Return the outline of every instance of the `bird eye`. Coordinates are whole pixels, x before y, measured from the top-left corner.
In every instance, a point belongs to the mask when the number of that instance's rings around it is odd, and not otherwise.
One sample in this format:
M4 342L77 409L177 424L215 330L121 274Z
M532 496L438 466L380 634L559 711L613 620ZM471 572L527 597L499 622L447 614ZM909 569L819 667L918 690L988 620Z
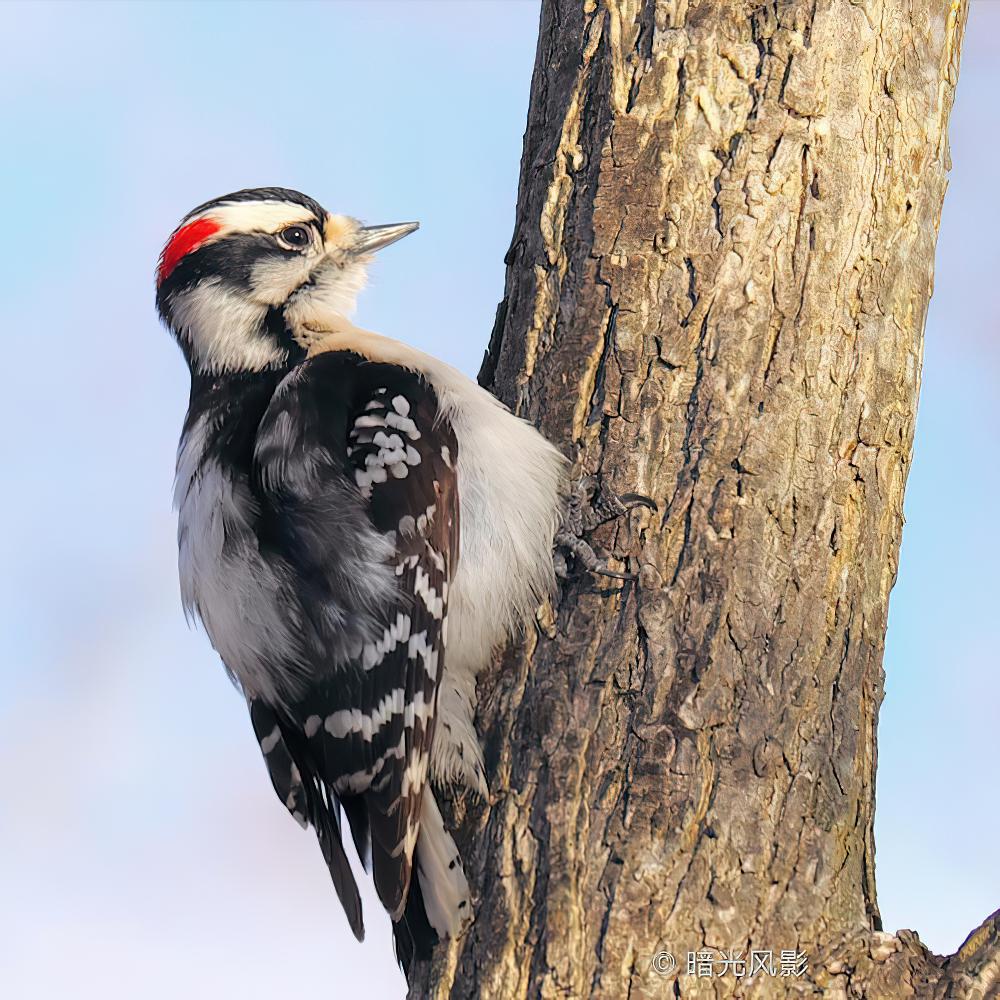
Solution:
M287 227L278 234L279 242L289 249L300 249L308 246L311 242L311 235L309 229L300 225L296 225Z

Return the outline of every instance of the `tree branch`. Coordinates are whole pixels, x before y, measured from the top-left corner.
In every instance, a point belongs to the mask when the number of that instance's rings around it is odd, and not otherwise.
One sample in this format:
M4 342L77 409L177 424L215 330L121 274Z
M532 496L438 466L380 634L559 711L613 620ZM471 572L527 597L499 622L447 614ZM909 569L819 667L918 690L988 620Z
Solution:
M966 8L930 0L823 0L770 4L550 0L544 3L505 294L480 378L563 448L581 475L599 474L613 491L647 493L660 505L598 529L592 538L639 581L609 588L582 574L567 584L520 647L508 650L478 686L493 799L488 807L456 803L460 846L478 895L475 925L465 939L410 974L411 997L731 996L735 983L687 976L683 956L695 950L798 950L810 960L804 977L757 977L740 985L744 995L941 996L980 996L996 973L996 921L953 960L936 959L909 933L882 935L874 885L874 777L887 603L896 570L934 248L948 165L947 130ZM652 963L665 950L681 963L665 980Z

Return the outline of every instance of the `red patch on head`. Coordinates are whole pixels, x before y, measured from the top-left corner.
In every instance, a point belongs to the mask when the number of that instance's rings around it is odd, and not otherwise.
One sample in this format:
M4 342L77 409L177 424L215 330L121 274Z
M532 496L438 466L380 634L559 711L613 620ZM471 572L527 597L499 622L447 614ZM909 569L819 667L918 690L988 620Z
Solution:
M174 233L162 252L157 273L157 285L162 284L185 256L198 248L221 229L221 224L210 218L202 218L183 226Z

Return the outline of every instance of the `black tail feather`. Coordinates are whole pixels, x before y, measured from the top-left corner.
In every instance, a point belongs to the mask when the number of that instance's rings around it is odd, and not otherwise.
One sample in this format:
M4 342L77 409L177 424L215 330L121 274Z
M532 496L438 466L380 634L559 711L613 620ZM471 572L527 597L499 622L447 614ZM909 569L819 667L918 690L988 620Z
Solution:
M405 975L409 973L410 968L415 960L424 960L430 957L434 946L438 943L439 937L428 921L418 877L414 874L410 886L405 908L401 919L392 925L395 951L397 960Z
M365 870L370 872L371 864L371 842L368 815L368 808L363 796L352 796L348 795L338 798L347 817L355 847L359 858Z
M323 801L313 809L312 820L322 853L328 867L335 888L353 933L358 941L363 941L365 936L361 900L349 861L343 846L341 831L335 804L316 790L316 798Z
M342 842L338 803L325 784L308 765L308 757L299 733L282 720L276 711L260 699L250 698L248 702L252 721L275 791L288 810L304 825L308 819L314 828L335 888L355 937L360 941L365 938L360 895Z

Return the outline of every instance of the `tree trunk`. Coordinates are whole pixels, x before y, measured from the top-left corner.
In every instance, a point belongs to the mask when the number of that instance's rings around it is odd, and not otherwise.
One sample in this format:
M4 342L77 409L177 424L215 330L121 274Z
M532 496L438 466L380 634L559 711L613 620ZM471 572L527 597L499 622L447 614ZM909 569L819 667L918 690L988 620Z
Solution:
M504 998L717 996L984 997L1000 979L998 928L992 919L950 960L930 955L912 932L881 934L874 882L873 824L877 722L888 597L896 572L934 250L948 164L946 128L955 86L966 5L933 0L807 0L763 5L732 0L545 0L505 293L480 379L563 448L581 475L599 472L608 490L647 493L660 506L597 530L591 540L639 579L613 586L580 572L540 614L538 629L481 679L479 726L487 747L492 803L455 803L461 847L477 897L475 925L464 939L410 971L411 996ZM732 950L766 965L749 979L719 960Z

